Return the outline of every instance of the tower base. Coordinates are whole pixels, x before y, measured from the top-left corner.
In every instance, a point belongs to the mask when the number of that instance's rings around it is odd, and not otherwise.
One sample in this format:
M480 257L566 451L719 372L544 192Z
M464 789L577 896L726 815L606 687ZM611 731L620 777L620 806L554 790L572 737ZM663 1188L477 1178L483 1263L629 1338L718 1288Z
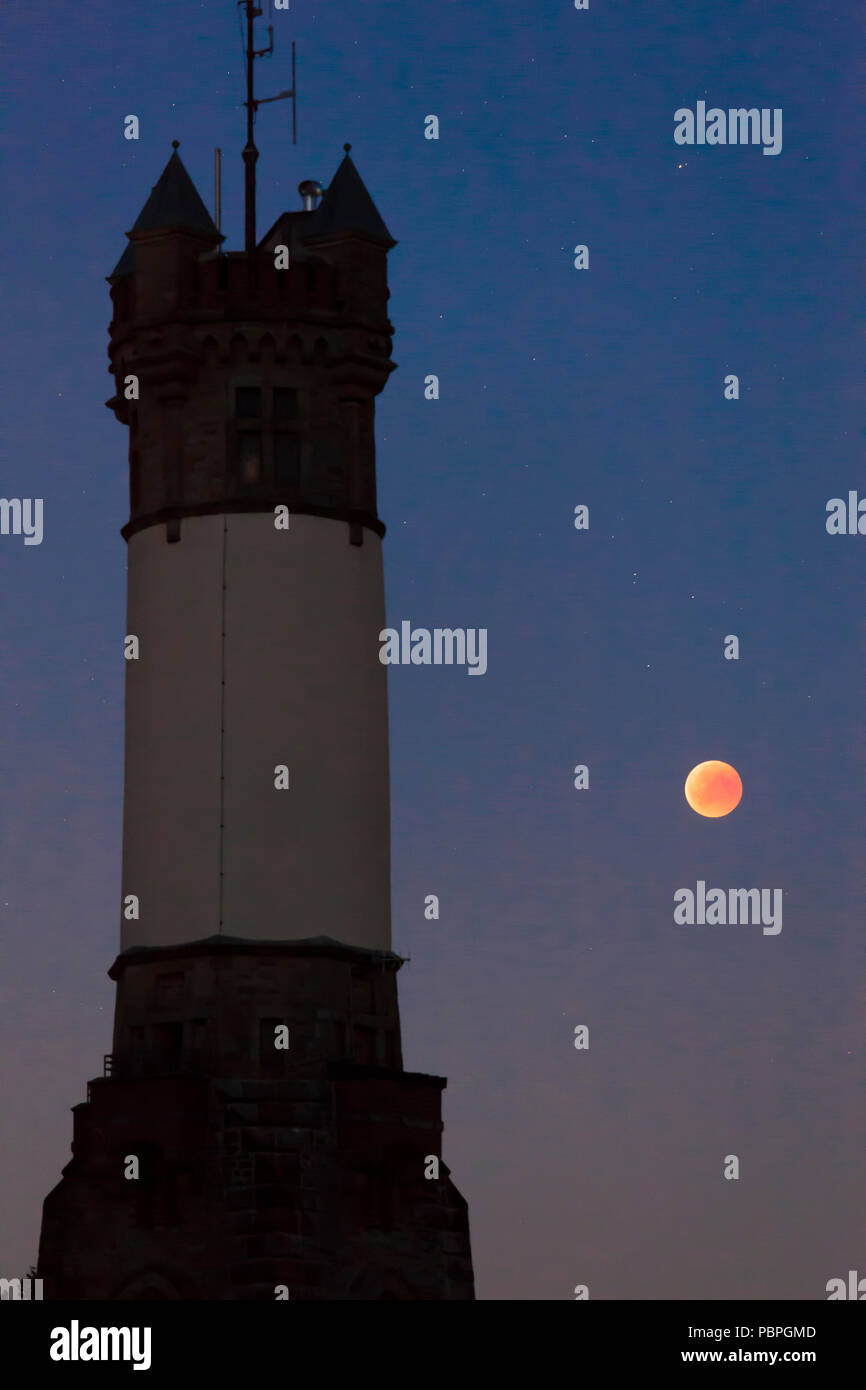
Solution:
M118 982L114 1052L106 1058L105 1077L89 1082L87 1102L74 1107L73 1156L56 1188L45 1198L38 1267L46 1299L312 1300L473 1299L474 1293L467 1208L441 1159L441 1078L402 1071L396 986L397 956L345 947L322 938L292 943L251 943L215 938L186 946L125 952L109 972ZM274 1046L276 1038L288 1027L288 1049Z

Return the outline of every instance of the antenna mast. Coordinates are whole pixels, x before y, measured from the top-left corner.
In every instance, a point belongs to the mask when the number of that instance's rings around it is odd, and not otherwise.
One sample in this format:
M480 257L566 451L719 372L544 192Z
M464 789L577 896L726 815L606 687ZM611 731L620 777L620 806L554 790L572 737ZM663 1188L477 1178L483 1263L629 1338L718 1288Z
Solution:
M295 43L292 41L292 87L272 97L258 99L254 98L254 60L273 52L273 25L268 25L269 43L267 48L255 51L253 32L255 18L260 17L263 10L252 0L237 0L238 7L246 10L246 80L247 138L243 153L245 172L245 251L248 256L251 274L256 241L256 164L259 153L254 141L254 120L259 106L270 102L290 98L292 102L293 143L296 143L295 58Z

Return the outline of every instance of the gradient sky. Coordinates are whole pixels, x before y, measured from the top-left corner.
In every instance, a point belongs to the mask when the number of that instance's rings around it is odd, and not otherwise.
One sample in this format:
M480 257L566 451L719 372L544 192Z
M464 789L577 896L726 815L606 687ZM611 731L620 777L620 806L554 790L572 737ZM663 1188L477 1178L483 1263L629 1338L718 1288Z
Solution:
M297 198L301 178L331 180L345 141L398 246L389 255L396 371L377 404L378 474L390 623L488 628L489 671L394 667L389 677L392 774L394 949L411 958L399 974L406 1067L446 1075L444 1155L469 1205L479 1298L565 1300L583 1282L594 1299L824 1299L827 1279L865 1268L864 1192L864 563L866 538L826 535L826 501L866 487L861 438L862 30L854 3L682 3L459 0L296 0L274 19L277 53L257 66L261 96L289 86L289 41L298 42L298 146L291 146L287 102L263 108L257 125L260 233ZM120 902L127 434L107 409L108 274L177 137L183 162L211 207L213 146L223 147L226 249L242 246L243 81L238 13L231 0L54 0L2 13L7 92L2 118L2 495L45 499L43 545L0 535L0 1043L0 1276L13 1277L35 1259L42 1201L70 1156L71 1113L109 1048ZM783 152L674 145L674 110L707 105L783 108ZM675 926L673 892L700 879L713 886L783 888L784 928ZM723 821L698 818L682 796L689 768L708 757L732 762L744 780L742 804ZM723 637L740 636L740 662L722 660ZM574 244L590 245L590 271L573 269ZM590 790L573 790L574 764L590 765ZM726 373L740 375L740 401L722 399ZM590 505L590 531L573 530L575 504ZM425 894L441 896L440 921L424 921ZM126 114L140 116L141 140L122 139ZM428 113L441 117L439 143L422 138ZM425 401L422 381L440 375L441 400ZM721 1176L728 1153L740 1156L739 1182ZM590 1025L589 1052L572 1047L578 1023Z

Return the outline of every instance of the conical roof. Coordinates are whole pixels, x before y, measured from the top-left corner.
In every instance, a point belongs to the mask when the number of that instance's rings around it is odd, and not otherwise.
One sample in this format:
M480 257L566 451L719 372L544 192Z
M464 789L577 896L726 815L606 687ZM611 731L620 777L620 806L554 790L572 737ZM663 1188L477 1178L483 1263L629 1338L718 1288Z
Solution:
M305 231L305 236L322 235L344 230L359 230L391 246L396 245L378 211L363 181L350 157L347 148L346 154Z
M174 151L133 226L132 232L179 226L207 234L215 241L222 239L209 213L177 152L177 142L173 142ZM131 242L109 278L124 275L134 268L134 252Z

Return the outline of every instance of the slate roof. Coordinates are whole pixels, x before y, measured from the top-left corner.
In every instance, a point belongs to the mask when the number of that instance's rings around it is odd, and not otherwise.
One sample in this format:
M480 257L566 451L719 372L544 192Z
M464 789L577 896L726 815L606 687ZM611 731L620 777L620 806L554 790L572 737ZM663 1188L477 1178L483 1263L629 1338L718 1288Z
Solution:
M390 234L352 160L347 152L321 202L302 231L304 236L324 235L339 231L356 230L371 236L390 247L397 244ZM222 238L175 149L132 228L133 232L173 226L182 226L210 235L215 241ZM135 263L134 245L130 242L108 279L112 280L131 272Z
M343 230L359 230L391 246L396 245L378 211L352 160L347 153L304 232L304 236L321 235Z
M180 226L208 234L215 240L222 239L206 207L179 156L176 147L133 226L132 231L154 230L165 227ZM134 269L134 246L129 243L109 279L121 276Z

